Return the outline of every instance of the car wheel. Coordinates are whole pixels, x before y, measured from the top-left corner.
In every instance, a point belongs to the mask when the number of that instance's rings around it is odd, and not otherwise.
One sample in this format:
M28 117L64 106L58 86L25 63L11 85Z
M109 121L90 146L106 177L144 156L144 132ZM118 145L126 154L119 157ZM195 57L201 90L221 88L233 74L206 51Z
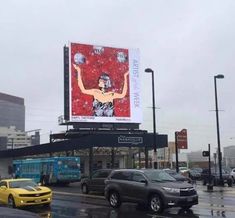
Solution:
M232 179L233 183L235 183L235 179L232 175Z
M160 196L156 194L155 194L151 196L149 202L149 207L152 212L156 213L160 213L162 212L164 208L163 209L163 204L162 200Z
M218 182L215 178L213 181L213 185L216 186L218 185Z
M15 203L14 198L11 194L8 198L8 207L13 208L17 207L16 206Z
M204 186L208 183L207 182L206 180L203 180L203 184Z
M88 186L85 184L83 184L82 187L82 193L84 194L88 194L89 190L88 191Z
M120 197L118 193L115 191L114 191L110 193L109 197L109 201L110 205L114 208L116 208L120 207L121 203Z
M232 187L233 183L233 180L231 179L230 178L227 182L228 186L231 187Z

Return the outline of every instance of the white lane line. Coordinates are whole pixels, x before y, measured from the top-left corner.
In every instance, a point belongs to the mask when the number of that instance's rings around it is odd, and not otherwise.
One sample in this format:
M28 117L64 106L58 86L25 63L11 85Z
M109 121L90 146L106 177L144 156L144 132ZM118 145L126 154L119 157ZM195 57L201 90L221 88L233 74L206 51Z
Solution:
M105 199L105 197L103 196L91 195L87 194L75 193L65 192L57 191L53 191L53 193L57 194L66 195L79 196L83 197L87 197L97 199Z

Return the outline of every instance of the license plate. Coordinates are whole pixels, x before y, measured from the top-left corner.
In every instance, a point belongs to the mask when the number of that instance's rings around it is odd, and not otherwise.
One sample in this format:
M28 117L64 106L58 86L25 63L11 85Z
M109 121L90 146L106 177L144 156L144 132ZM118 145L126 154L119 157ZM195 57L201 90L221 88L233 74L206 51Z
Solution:
M41 201L42 200L39 199L35 200L36 203L41 202Z
M188 203L189 202L193 201L193 198L191 197L189 198L187 198Z

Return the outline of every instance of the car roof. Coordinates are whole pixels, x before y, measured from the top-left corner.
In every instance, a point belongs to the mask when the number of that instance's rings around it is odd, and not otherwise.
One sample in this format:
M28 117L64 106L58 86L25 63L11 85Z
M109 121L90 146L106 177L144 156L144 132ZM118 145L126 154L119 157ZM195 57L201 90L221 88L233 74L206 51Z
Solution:
M7 182L18 181L30 181L33 179L25 178L18 178L16 179L4 179L0 181L4 181Z
M104 168L106 169L99 169L94 171L94 172L107 171L113 171L113 169L108 169Z
M148 172L163 171L165 170L157 169L116 169L112 171L115 172L143 172L141 173Z

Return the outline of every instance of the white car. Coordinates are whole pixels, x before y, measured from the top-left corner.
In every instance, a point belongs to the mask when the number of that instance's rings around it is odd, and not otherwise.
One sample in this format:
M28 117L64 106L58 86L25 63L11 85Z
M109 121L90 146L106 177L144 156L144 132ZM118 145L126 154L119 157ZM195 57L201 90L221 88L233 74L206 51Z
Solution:
M189 170L187 167L179 167L179 172L183 174L187 173Z
M235 168L233 168L230 173L231 176L233 180L233 183L235 183Z

